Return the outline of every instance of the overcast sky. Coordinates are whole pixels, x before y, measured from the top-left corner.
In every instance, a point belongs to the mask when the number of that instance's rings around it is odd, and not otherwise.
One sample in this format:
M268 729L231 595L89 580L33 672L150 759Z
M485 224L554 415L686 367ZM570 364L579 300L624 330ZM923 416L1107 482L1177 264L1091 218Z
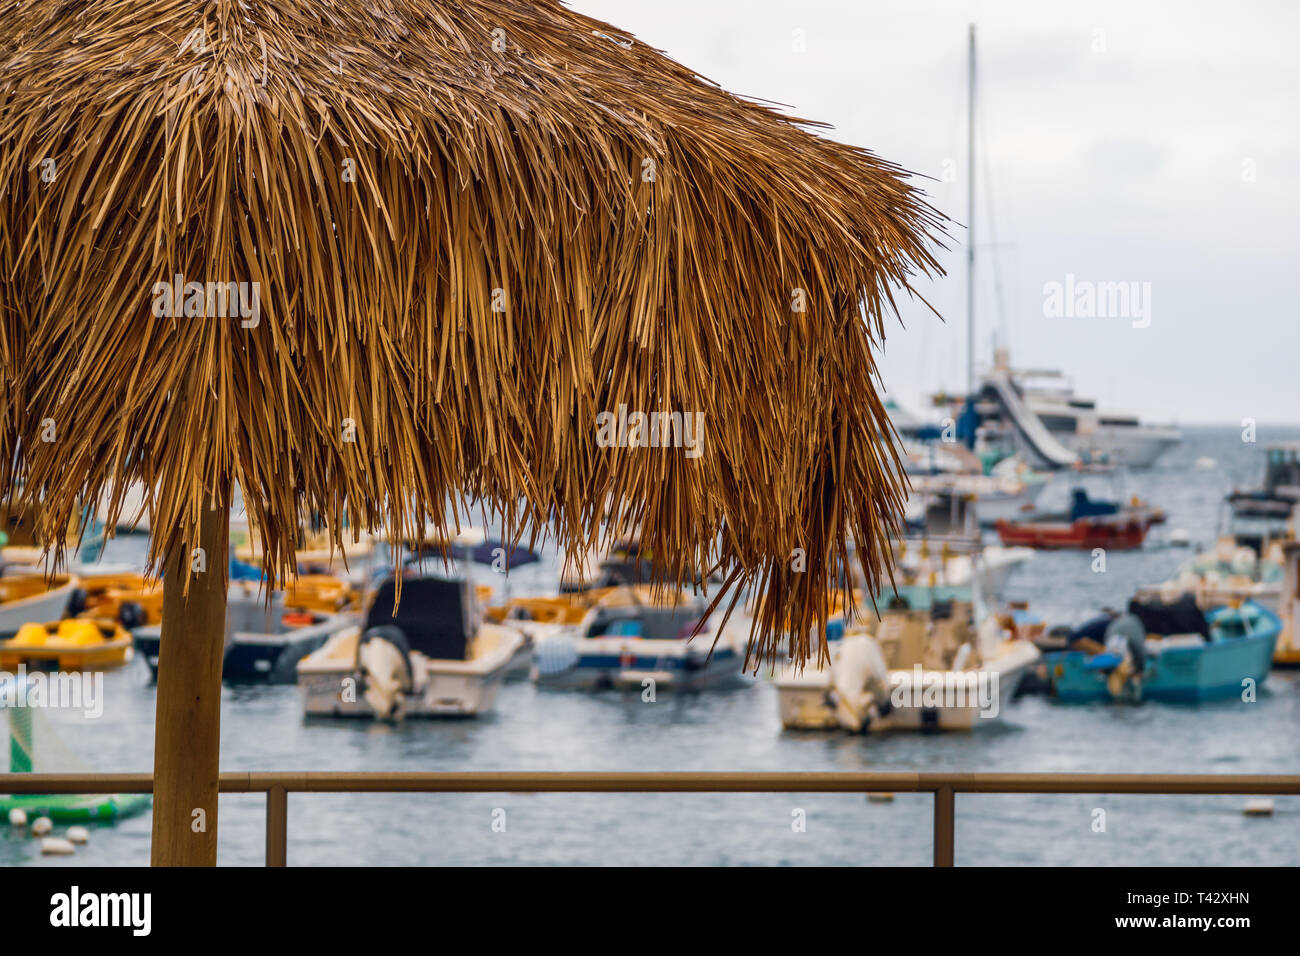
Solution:
M1300 5L1293 2L934 2L930 0L572 0L571 6L630 32L730 91L785 103L792 114L833 124L825 135L861 146L939 181L922 182L935 205L962 224L966 223L965 120L967 25L977 23L979 48L979 175L977 223L977 364L989 360L993 335L1010 345L1015 366L1061 367L1082 393L1157 422L1300 421L1300 223ZM950 275L923 290L947 323L914 306L888 334L881 372L888 390L913 406L932 390L965 385L965 232L959 225L944 260ZM1077 281L1150 283L1150 325L1139 329L1142 319L1045 317L1044 286L1069 276Z

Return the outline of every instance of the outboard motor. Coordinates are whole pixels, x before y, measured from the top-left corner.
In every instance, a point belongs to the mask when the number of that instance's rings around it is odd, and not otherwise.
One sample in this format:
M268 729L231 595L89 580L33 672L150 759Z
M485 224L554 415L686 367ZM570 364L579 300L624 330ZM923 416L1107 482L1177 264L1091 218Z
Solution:
M358 667L361 674L364 698L378 719L397 722L403 718L405 710L405 695L412 689L412 673L409 648L405 636L399 627L391 626L379 626L368 629L361 637L358 648Z
M888 668L881 647L874 638L865 634L856 634L842 638L840 653L834 665L832 677L837 722L847 730L857 733L868 730L871 723L889 713L892 708L888 678Z
M1146 664L1146 627L1136 615L1130 613L1116 617L1108 626L1105 633L1105 646L1108 654L1120 659L1107 678L1107 685L1112 697L1118 699L1127 695L1135 700L1141 697L1141 682Z
M137 602L123 602L119 609L118 619L124 629L131 631L146 624L146 614L142 606Z

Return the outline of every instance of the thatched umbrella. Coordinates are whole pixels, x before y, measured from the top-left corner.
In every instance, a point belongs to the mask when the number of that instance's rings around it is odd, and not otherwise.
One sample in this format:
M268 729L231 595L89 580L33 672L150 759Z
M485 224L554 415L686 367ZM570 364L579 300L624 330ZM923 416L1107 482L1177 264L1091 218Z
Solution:
M239 484L274 580L294 573L296 534L306 515L322 514L340 546L348 528L387 529L395 536L443 523L448 496L480 497L512 533L549 527L558 545L576 553L637 526L660 580L689 581L712 569L759 592L757 660L777 652L783 626L798 636L779 651L803 659L853 532L870 583L885 575L885 539L897 521L902 483L876 386L872 349L912 273L937 271L930 238L943 225L894 164L817 136L765 106L737 98L611 27L550 2L166 0L2 0L0 21L0 493L40 499L51 530L105 493L116 506L136 482L149 489L153 560L165 571L164 634L157 703L153 861L161 864L215 861L218 704L229 502ZM644 431L603 428L620 409L698 414L702 448L634 448Z

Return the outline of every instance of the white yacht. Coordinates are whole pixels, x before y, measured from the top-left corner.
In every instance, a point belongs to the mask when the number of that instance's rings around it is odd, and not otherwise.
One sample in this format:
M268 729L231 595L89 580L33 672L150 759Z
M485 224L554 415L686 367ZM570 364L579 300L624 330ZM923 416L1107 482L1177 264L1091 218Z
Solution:
M1054 370L1029 370L1012 373L1030 408L1053 438L1086 461L1149 468L1163 453L1181 443L1181 432L1177 427L1142 424L1136 415L1119 411L1098 409L1095 400L1078 395L1063 374Z

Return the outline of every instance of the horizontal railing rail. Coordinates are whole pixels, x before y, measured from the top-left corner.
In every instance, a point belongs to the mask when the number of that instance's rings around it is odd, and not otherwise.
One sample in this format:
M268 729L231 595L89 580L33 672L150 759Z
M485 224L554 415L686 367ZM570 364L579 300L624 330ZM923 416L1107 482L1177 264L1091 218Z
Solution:
M934 865L953 866L955 826L955 797L957 793L995 794L1300 795L1300 775L1160 774L777 772L228 772L220 775L220 792L267 794L266 861L269 866L285 866L287 857L288 793L469 793L519 792L538 793L838 793L909 792L934 794ZM0 794L66 794L153 793L152 774L22 773L0 775Z

